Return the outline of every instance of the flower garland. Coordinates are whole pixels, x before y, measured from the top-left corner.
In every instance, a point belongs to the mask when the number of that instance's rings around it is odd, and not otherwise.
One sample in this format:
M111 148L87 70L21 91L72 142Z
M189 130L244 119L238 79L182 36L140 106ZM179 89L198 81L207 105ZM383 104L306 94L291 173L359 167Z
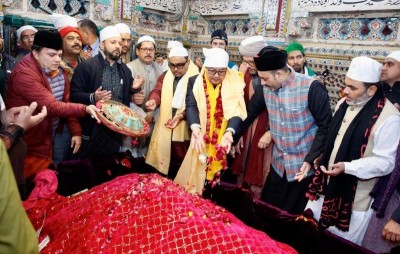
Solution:
M206 183L211 184L211 187L215 187L220 181L221 174L220 170L227 170L226 147L223 147L218 144L218 139L224 134L221 128L226 129L226 126L223 125L224 116L223 111L221 93L221 87L219 87L218 95L216 100L215 110L212 117L212 110L208 91L207 90L207 82L205 77L203 77L203 82L204 90L206 97L207 116L206 127L206 132L203 137L206 144L207 151L209 152L206 161L207 165L206 172L207 172Z

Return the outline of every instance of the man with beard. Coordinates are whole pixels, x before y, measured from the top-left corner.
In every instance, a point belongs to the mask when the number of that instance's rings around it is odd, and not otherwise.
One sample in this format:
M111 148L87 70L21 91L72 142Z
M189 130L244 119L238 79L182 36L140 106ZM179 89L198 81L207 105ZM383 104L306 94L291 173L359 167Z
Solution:
M286 47L286 51L288 55L288 60L287 64L293 68L296 72L310 76L315 76L315 74L313 70L307 66L306 67L306 62L305 51L303 45L299 43L295 42L293 42Z
M140 158L144 161L144 156L146 155L153 127L154 115L158 113L157 109L155 112L151 111L145 112L146 108L144 104L148 99L150 92L155 88L158 78L162 73L162 68L154 62L156 47L155 40L150 36L145 35L138 39L138 44L136 48L137 59L127 64L132 72L132 76L138 79L142 80L143 84L140 88L140 92L134 94L132 98L133 103L136 105L136 111L143 115L152 128L147 137L138 140L138 145L132 146L128 138L124 144L124 149L129 149L135 158Z
M132 61L133 60L131 54L130 49L131 51L132 37L131 32L129 26L124 23L119 23L115 25L115 27L119 32L120 33L122 42L121 47L121 59L123 63L128 63Z
M240 132L245 131L250 124L267 108L269 116L269 128L274 143L270 168L261 196L261 200L293 214L301 214L308 201L305 194L312 177L313 173L310 169L315 159L321 154L331 118L331 110L327 90L320 82L312 78L295 72L287 66L287 53L273 46L267 46L262 49L254 59L263 87L256 90L247 107L248 118L241 125L239 133L234 136L239 136Z
M129 106L131 95L141 84L133 81L131 72L124 63L119 62L121 51L121 38L120 34L114 26L106 26L100 33L100 53L96 56L78 65L72 78L71 87L71 101L78 102L88 105L95 104L99 101L111 99L122 103ZM82 146L76 157L98 156L99 155L115 153L119 152L121 144L121 135L110 130L103 125L96 125L89 117L81 119L82 132Z
M17 40L19 44L22 48L21 50L16 57L17 61L18 61L23 57L31 52L31 50L36 32L38 31L37 29L30 25L26 25L21 27L17 30Z
M231 168L232 174L239 176L238 180L238 184L251 189L256 196L259 197L266 177L269 171L271 158L272 147L271 142L272 142L271 133L268 129L268 111L265 109L261 115L257 117L240 140L236 148L231 150L231 154L234 159ZM239 51L243 59L239 69L244 74L244 78L246 85L244 91L244 98L247 105L254 94L261 86L261 80L257 73L255 65L254 58L267 44L263 36L253 36L242 41L239 47ZM235 155L235 149L237 154Z
M320 168L316 169L314 178L306 195L310 200L307 205L313 212L314 216L319 222L320 226L344 238L360 245L372 213L371 205L372 199L369 195L378 179L392 172L394 165L396 153L400 137L400 115L398 111L390 101L386 99L379 83L379 78L381 70L381 63L367 57L354 57L345 78L346 86L344 90L345 97L340 101L336 107L335 113L330 125Z
M146 163L154 167L160 172L168 176L169 179L174 179L178 170L189 147L189 143L190 137L189 132L189 128L185 119L185 104L184 102L187 90L187 82L190 77L198 74L198 69L188 57L188 51L183 47L173 47L169 53L169 58L168 58L170 70L162 74L157 81L157 85L154 90L150 93L149 98L145 105L149 111L153 111L158 107L161 109L150 141L149 150L146 157Z

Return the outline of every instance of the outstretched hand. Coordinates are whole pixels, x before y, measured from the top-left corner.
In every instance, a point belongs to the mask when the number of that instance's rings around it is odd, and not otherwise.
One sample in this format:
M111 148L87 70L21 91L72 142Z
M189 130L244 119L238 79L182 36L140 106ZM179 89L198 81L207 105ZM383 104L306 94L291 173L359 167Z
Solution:
M311 168L311 164L307 162L304 162L298 173L297 172L294 178L295 180L299 180L297 181L299 182L306 178Z
M201 132L200 128L194 128L192 131L192 149L195 149L198 154L201 154L202 152L205 148L205 143L202 135Z
M35 111L37 107L37 103L36 102L32 102L28 108L28 106L24 106L15 108L12 108L8 111L12 112L13 116L13 121L8 123L10 124L12 123L18 125L24 129L25 130L27 130L39 124L47 115L47 108L43 105L41 112L40 112L36 115L32 115L34 111Z
M228 152L231 151L231 147L233 142L233 136L232 132L228 131L226 132L225 132L221 140L220 146L221 145L222 147L226 147L226 151Z
M323 166L321 166L321 171L327 175L332 176L336 176L344 172L345 168L345 164L342 162L337 162L339 163L332 164L329 166L329 170L328 170Z
M98 122L96 123L100 123L101 122L99 118L98 117L96 112L100 112L100 109L93 105L89 105L85 107L87 108L85 109L87 114L92 115L90 116Z

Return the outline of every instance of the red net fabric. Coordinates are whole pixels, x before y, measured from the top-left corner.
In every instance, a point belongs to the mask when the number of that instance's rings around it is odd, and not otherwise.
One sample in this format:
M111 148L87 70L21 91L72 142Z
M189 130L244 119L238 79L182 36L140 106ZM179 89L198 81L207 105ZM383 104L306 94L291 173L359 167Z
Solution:
M35 228L41 228L45 213L46 219L40 238L47 235L51 238L49 243L40 253L214 253L297 253L290 246L273 240L263 232L250 228L224 209L202 198L188 194L185 190L175 185L170 181L160 176L151 174L145 175L130 174L101 185L79 195L69 198L55 195L48 199L38 201L34 207L27 212Z

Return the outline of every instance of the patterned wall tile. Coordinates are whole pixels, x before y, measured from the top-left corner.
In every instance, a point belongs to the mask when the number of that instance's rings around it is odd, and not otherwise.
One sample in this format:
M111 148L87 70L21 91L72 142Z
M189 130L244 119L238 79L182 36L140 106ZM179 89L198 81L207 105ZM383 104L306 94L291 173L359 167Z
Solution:
M229 36L250 36L255 33L254 32L254 28L256 27L256 21L252 19L234 19L224 20L218 19L220 20L211 20L209 23L208 29L208 33L211 34L215 30L220 29L224 30L227 34Z
M166 23L167 23L165 19L162 15L143 11L139 12L138 11L138 15L139 25L144 28L149 29L160 31L166 31L167 29Z
M6 8L11 11L21 11L23 10L22 1L10 0L4 0L2 1L3 7L3 9Z
M49 14L54 13L59 13L73 16L81 18L89 18L90 8L89 1L81 0L28 0L28 12L39 13L45 13Z
M390 41L388 42L396 41L397 37L397 32L399 28L399 17L385 17L383 18L341 18L325 19L323 18L318 21L318 28L317 38L326 40L330 39L348 41Z
M317 73L322 73L327 68L330 72L330 73L323 82L326 86L330 100L332 110L340 99L340 92L344 86L344 81L350 62L349 60L334 59L324 58L313 58L307 57L307 65Z
M336 56L345 56L349 57L359 56L380 57L382 58L387 56L388 52L385 50L376 50L367 48L358 50L359 49L343 48L337 48L332 45L333 46L321 47L311 47L305 48L306 54L310 53L315 54L331 55Z

